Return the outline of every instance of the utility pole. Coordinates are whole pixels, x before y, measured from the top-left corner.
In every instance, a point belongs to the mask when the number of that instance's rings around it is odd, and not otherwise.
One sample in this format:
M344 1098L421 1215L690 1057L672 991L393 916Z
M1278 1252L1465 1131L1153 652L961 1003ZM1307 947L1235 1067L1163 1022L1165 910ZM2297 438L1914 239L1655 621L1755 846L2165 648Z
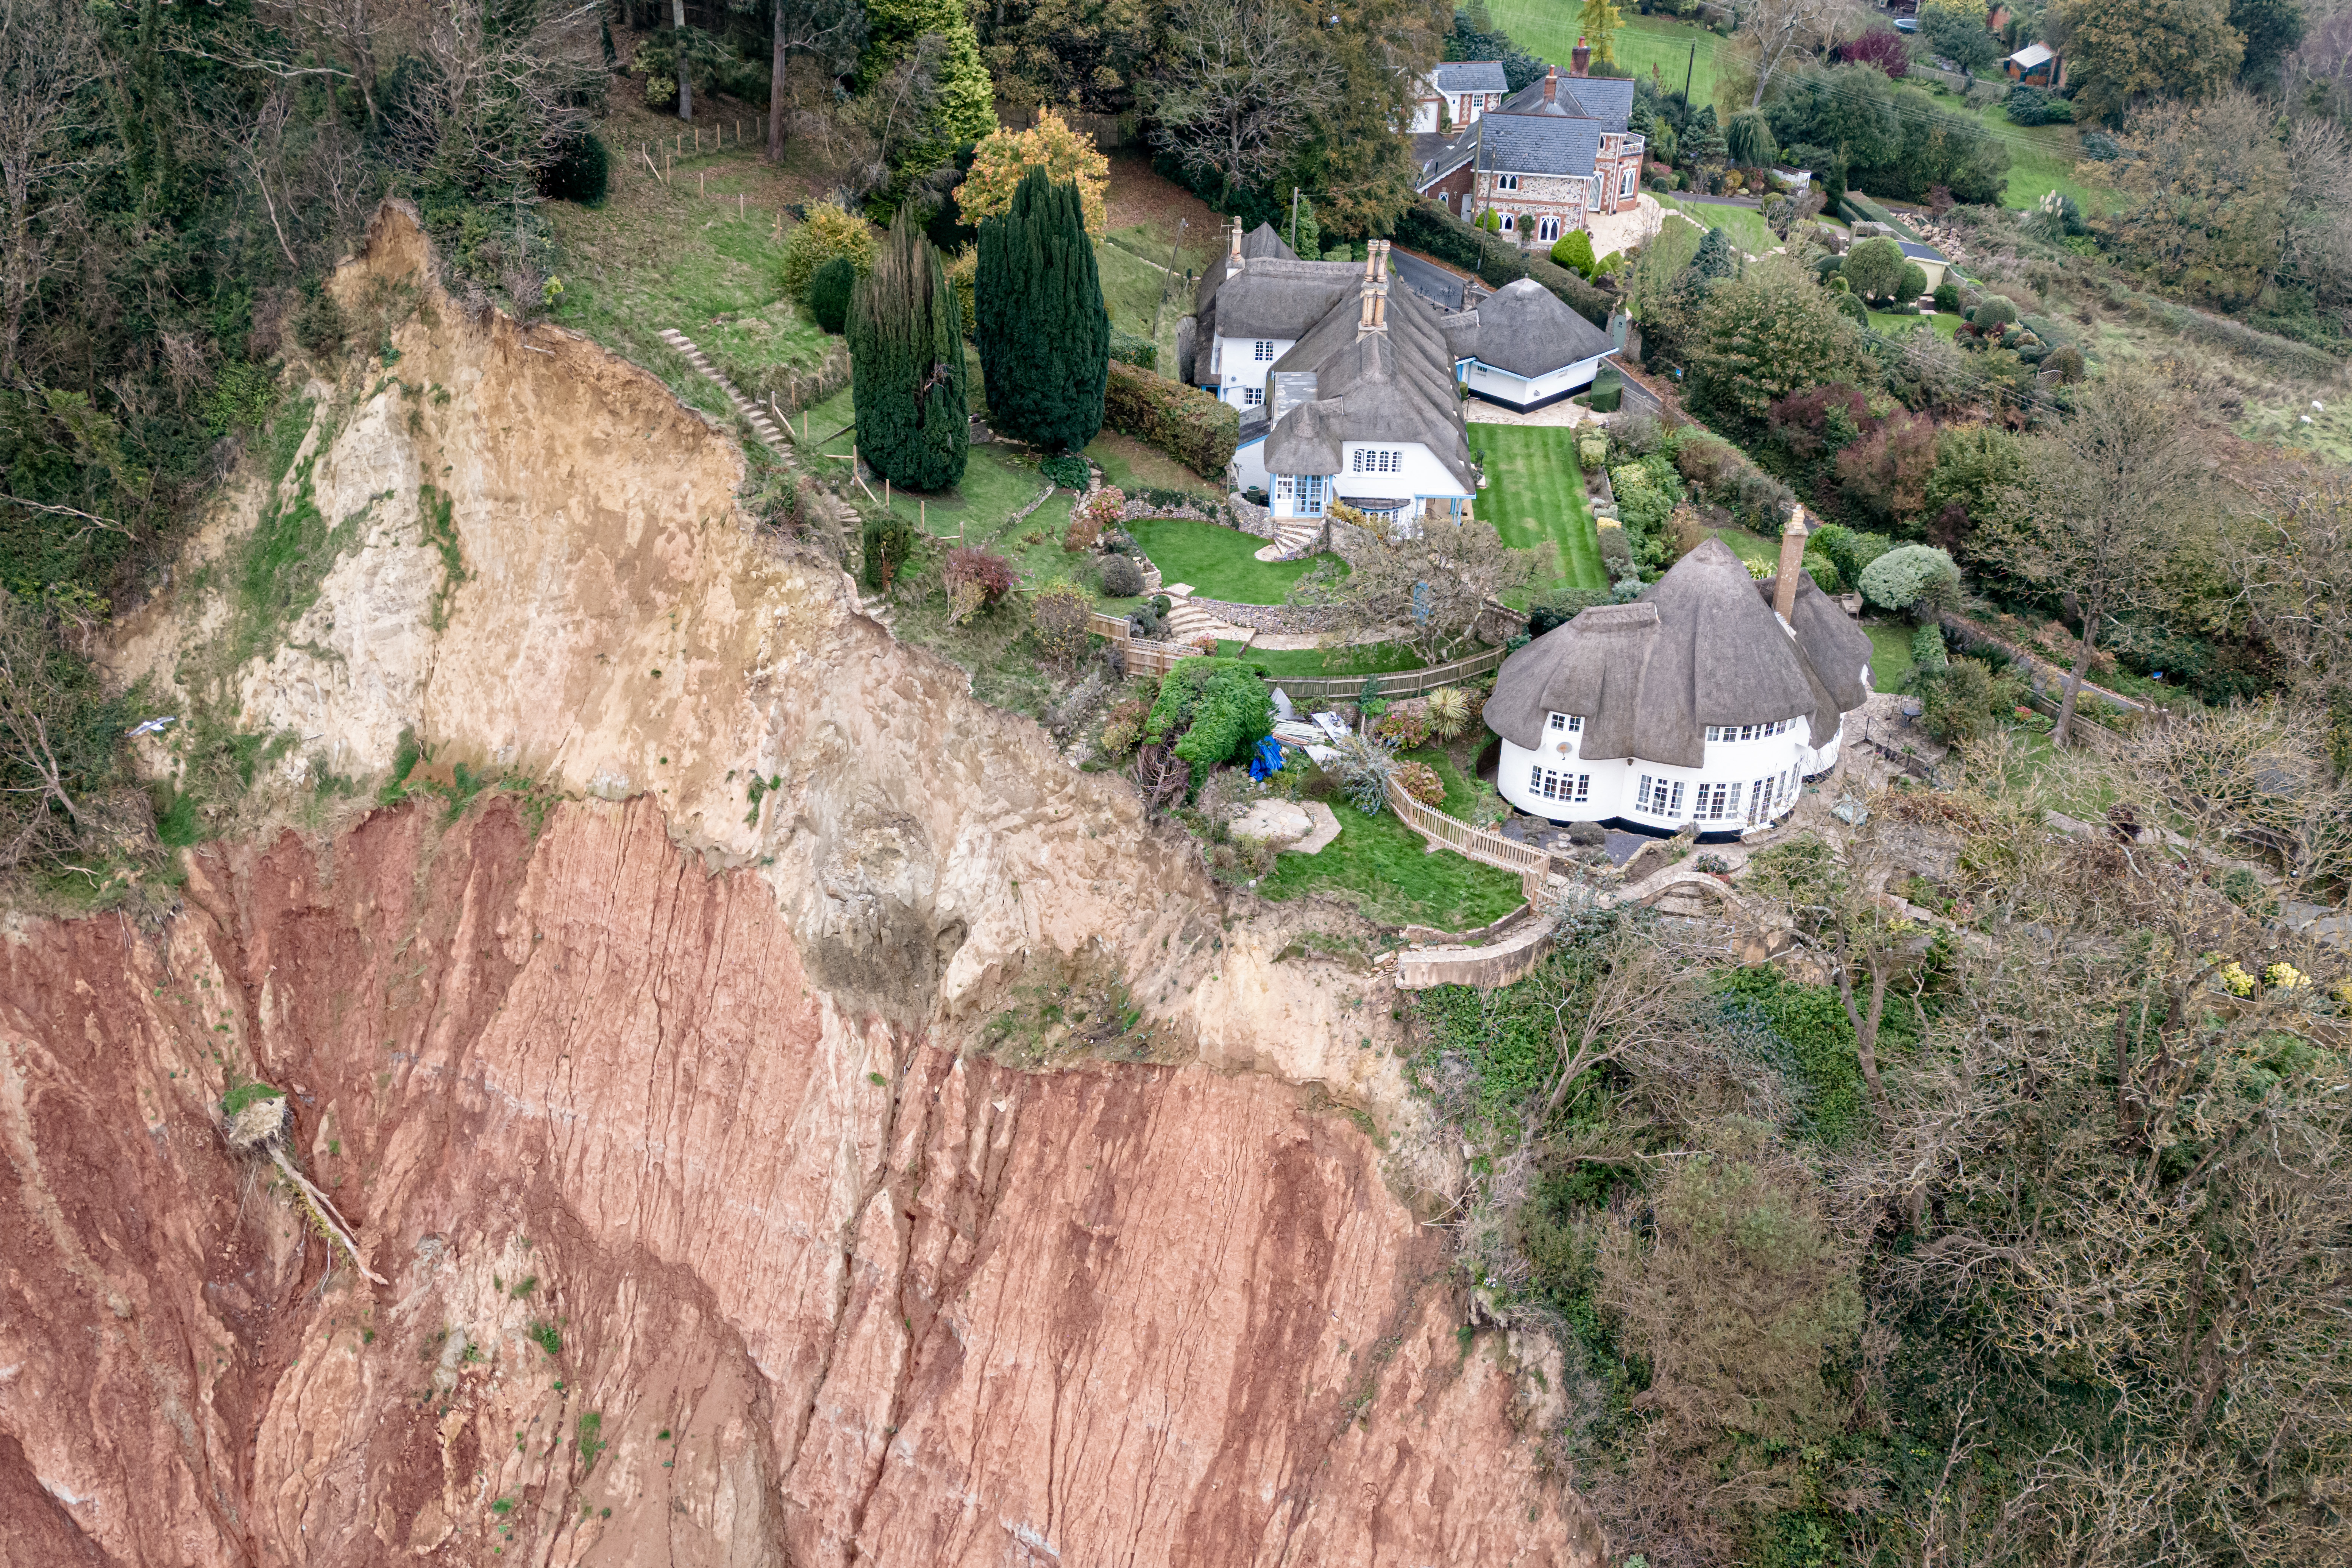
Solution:
M1170 262L1164 277L1160 297L1156 306L1152 330L1152 335L1155 344L1168 292L1175 275L1175 264L1180 254L1181 237L1190 219L1180 219L1178 234L1171 245Z

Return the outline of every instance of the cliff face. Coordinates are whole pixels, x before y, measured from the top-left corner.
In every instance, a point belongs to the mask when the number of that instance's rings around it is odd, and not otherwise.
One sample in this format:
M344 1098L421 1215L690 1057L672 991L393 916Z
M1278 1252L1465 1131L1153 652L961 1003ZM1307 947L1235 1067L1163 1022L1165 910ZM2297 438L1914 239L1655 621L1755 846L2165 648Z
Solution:
M1038 731L970 700L961 678L851 615L838 573L763 545L733 505L740 458L648 377L567 336L460 321L424 278L415 229L394 212L336 289L353 304L409 288L424 307L390 331L404 387L325 386L299 469L350 541L283 637L238 662L220 656L233 615L200 570L295 492L232 494L168 601L130 628L117 665L296 738L281 780L385 767L402 731L577 798L544 815L503 796L451 817L437 803L375 811L333 835L229 841L187 856L184 908L156 934L110 917L0 931L0 1555L11 1562L383 1563L425 1556L548 1563L1598 1563L1598 1532L1519 1434L1528 1388L1494 1336L1460 1341L1444 1243L1398 1194L1444 1194L1455 1177L1398 1079L1391 995L1339 968L1275 960L1299 916L1228 910L1179 843L1152 832L1123 786L1070 770ZM247 1076L291 1090L296 1158L350 1220L381 1287L339 1260L216 1130L221 1095Z

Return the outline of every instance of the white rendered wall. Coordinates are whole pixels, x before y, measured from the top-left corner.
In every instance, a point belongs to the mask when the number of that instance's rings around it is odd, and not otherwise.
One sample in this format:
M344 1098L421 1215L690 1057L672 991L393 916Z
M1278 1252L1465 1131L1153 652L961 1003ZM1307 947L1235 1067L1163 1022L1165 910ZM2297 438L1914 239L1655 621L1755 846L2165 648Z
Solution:
M1255 487L1264 489L1268 487L1268 478L1264 461L1265 440L1258 438L1238 446L1229 465L1229 474L1233 489L1241 490Z
M1475 360L1469 361L1465 382L1473 391L1520 408L1591 384L1604 356L1597 355L1529 378L1495 368Z
M1238 407L1247 406L1242 391L1252 386L1263 391L1275 363L1295 344L1296 340L1236 338L1216 337L1212 363L1216 395L1221 400ZM1255 358L1255 343L1269 341L1273 345L1272 357L1262 361Z
M1465 497L1472 493L1420 442L1343 442L1340 471L1333 478L1333 485L1341 499L1370 498ZM1396 450L1402 455L1396 472L1351 472L1356 451Z
M1809 722L1800 719L1783 734L1742 742L1708 742L1701 767L1676 767L1637 759L1583 760L1579 753L1580 737L1546 731L1545 745L1534 752L1502 740L1496 786L1507 801L1523 812L1556 822L1622 820L1669 833L1696 819L1702 834L1739 832L1748 826L1752 793L1759 779L1777 781L1779 789L1769 819L1776 820L1792 807L1804 779L1832 766L1837 753L1837 737L1822 752L1806 743ZM1537 767L1591 777L1588 798L1579 803L1543 798L1535 793L1531 771ZM1662 814L1643 810L1634 804L1642 776L1684 785L1680 812ZM1720 784L1741 786L1738 810L1718 819L1696 816L1700 788Z

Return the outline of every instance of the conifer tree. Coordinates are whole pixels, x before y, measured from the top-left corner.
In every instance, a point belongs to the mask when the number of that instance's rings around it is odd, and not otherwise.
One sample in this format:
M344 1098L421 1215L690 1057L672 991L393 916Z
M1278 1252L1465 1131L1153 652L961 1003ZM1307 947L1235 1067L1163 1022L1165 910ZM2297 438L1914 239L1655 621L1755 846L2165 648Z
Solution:
M992 425L1013 437L1049 450L1084 448L1102 425L1110 330L1077 187L1034 168L1022 179L1008 212L981 224L977 270L978 338Z
M859 455L897 485L919 491L943 490L958 484L965 469L969 443L967 384L961 334L961 307L940 256L903 209L870 273L856 285L848 325L853 362L853 397Z

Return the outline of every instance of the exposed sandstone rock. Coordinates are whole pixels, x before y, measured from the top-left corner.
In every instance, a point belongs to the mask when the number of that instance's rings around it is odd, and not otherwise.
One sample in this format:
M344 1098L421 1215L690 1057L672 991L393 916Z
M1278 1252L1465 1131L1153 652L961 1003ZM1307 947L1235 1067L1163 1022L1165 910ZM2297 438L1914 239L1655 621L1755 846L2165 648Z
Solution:
M1403 1086L1385 981L1276 956L1316 911L1228 908L1181 835L1154 831L1123 783L1070 769L1041 730L971 700L962 676L854 616L839 571L757 538L736 506L736 447L646 374L564 333L464 320L424 277L422 237L393 210L334 287L355 310L398 284L424 301L392 334L406 391L372 360L320 395L309 474L320 513L352 531L311 606L259 658L224 667L231 611L196 585L142 612L115 662L297 737L280 777L382 771L406 729L452 761L509 770L573 797L534 832L510 803L478 805L443 836L438 805L375 813L335 836L226 844L187 857L186 908L152 941L112 918L0 931L0 1558L177 1564L517 1560L537 1563L1598 1563L1590 1516L1536 1461L1523 1381L1486 1335L1464 1352L1438 1237L1413 1217L1454 1192L1460 1170ZM295 1146L390 1286L357 1281L220 1145L215 1110L233 1072L291 1091ZM226 551L268 504L255 483L226 496L189 563ZM1035 1073L981 1055L1007 1019L1034 1029ZM1130 997L1138 1025L1075 1016L1077 995ZM435 545L441 497L463 578ZM1370 1113L1379 1148L1333 1102Z

